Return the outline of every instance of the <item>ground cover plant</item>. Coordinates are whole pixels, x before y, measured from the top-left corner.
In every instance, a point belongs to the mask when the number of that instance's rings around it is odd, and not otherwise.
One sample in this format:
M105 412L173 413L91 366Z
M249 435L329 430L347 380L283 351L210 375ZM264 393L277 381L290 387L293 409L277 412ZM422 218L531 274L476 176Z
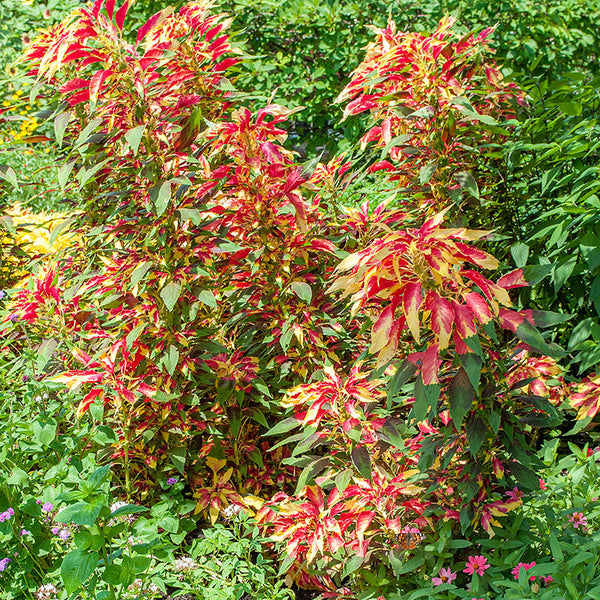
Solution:
M139 21L143 5L95 0L30 42L23 59L30 82L29 104L39 101L47 110L38 141L53 146L58 163L56 183L69 209L66 215L36 215L15 207L3 217L2 430L7 440L0 455L0 588L5 598L288 598L302 588L332 599L598 597L597 467L593 428L600 403L595 340L598 314L595 190L595 83L585 76L534 90L506 76L491 54L494 25L466 32L452 16L425 22L418 32L399 29L391 19L372 31L362 59L337 92L348 151L309 160L290 149L286 126L296 112L250 89L247 53L235 35L233 19L205 0L166 8ZM9 202L19 174L6 163L2 193ZM589 42L584 36L567 58L577 64ZM290 140L298 146L301 127L292 126ZM571 308L586 319L569 326ZM580 215L568 227L563 215Z

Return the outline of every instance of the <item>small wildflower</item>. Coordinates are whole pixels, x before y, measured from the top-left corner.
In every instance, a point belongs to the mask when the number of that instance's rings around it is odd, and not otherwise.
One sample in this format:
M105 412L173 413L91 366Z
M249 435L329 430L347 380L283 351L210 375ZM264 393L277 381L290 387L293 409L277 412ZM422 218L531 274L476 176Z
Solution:
M166 484L170 486L174 485L178 482L178 478L176 477L171 477L166 480Z
M193 570L198 568L197 564L191 557L187 556L183 556L176 559L173 564L173 570L177 572L185 572Z
M229 505L223 509L223 515L226 519L230 519L240 512L241 510L241 506L235 504L231 504Z
M111 513L113 513L117 511L120 508L127 505L127 503L123 501L117 501L113 503L112 503L110 507Z
M0 560L0 572L4 571L8 568L8 564L13 561L9 558L7 557Z
M472 576L475 573L479 575L484 575L486 569L487 569L491 566L487 563L487 559L480 555L476 556L469 556L466 564L466 568L462 571Z
M12 508L8 508L7 510L0 513L0 522L8 521L14 515L14 511Z
M575 512L567 519L573 524L574 528L580 528L578 527L587 528L587 519L582 512Z
M45 512L50 512L53 510L54 506L53 504L49 502L45 502L42 506L42 511Z
M0 299L3 299L5 296L6 295L4 290L0 290Z
M536 561L528 563L519 562L517 566L514 567L511 571L516 581L519 579L519 573L521 568L524 568L526 572L531 568L536 565ZM529 577L529 581L533 581L537 578L534 576Z
M456 573L452 572L450 568L441 568L439 572L439 576L432 578L432 582L434 586L441 585L445 583L451 583L457 577Z
M548 584L554 581L552 576L543 576L542 579L545 586L546 586L550 585Z
M540 489L543 490L547 490L547 486L545 482L541 477L539 480Z
M32 535L30 531L29 531L24 528L22 530L21 528L20 535L23 536Z
M52 600L58 593L58 589L52 584L43 584L38 590L35 594L36 600Z

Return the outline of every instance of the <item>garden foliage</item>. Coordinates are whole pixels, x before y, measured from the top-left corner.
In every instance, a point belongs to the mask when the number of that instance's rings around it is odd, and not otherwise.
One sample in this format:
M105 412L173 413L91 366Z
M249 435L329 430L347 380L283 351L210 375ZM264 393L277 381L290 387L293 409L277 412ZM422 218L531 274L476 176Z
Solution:
M199 514L213 523L238 507L253 511L264 532L283 548L281 571L301 586L320 588L327 597L398 598L423 586L426 573L437 573L447 559L465 562L475 594L487 560L468 547L482 547L523 504L524 491L538 493L543 462L534 452L540 430L557 427L565 408L587 425L600 408L594 376L573 390L557 360L565 353L543 330L564 321L562 315L519 305L530 286L550 275L557 295L566 280L562 253L554 266L539 257L529 266L525 242L513 246L515 269L502 264L484 247L492 232L473 228L478 207L489 208L505 185L504 147L526 158L510 167L516 181L539 160L515 135L529 126L518 121L530 102L524 90L506 81L486 46L493 29L458 34L454 19L444 18L430 34L399 32L392 22L378 30L339 98L346 118L365 127L357 153L302 164L286 144L285 122L295 110L258 102L235 87L243 53L228 35L233 21L204 0L159 11L137 29L127 24L129 3L97 0L36 39L25 53L36 93L53 107L51 137L62 160L57 180L66 196L81 195L83 205L55 231L75 230L67 250L37 268L35 276L12 293L3 324L6 354L14 356L15 370L29 360L32 346L38 350L37 381L73 404L82 436L76 447L92 446L113 469L125 502L156 502L147 541L129 546L126 561L115 548L117 536L145 534L110 525L110 520L138 509L110 508L108 467L56 465L76 479L84 471L92 486L56 496L68 505L56 520L90 528L62 563L62 581L70 594L96 573L112 594L132 586L141 572L160 574L150 540L159 527L181 544ZM189 497L181 520L168 520L169 504L158 484L184 478ZM597 281L592 209L580 216L578 250ZM592 175L557 152L554 179L568 172L564 186ZM373 201L348 209L340 200L358 185L371 187ZM550 174L528 184L546 192ZM570 542L562 538L553 545L568 555ZM204 557L203 542L191 548L192 558ZM49 445L59 433L49 417ZM160 546L157 561L164 559L173 548ZM562 230L562 214L546 226ZM440 592L455 588L447 574ZM87 565L73 577L70 563ZM551 237L566 252L567 238ZM27 499L38 522L43 514ZM516 568L519 587L527 584Z

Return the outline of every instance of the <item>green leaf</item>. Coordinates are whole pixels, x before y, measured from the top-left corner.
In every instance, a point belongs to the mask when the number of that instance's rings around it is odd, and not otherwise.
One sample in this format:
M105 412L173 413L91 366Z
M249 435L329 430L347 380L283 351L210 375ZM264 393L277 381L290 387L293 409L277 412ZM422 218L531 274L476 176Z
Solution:
M481 373L482 361L481 357L474 353L468 352L463 354L459 354L458 356L462 366L465 370L474 389L478 389Z
M414 419L418 422L424 420L432 408L437 414L437 403L441 390L441 386L437 384L424 385L422 378L420 374L415 383L414 390L416 400L410 412L409 417Z
M449 400L449 407L450 415L455 426L459 431L462 424L463 419L471 407L475 396L475 391L471 383L468 375L465 369L461 367L450 383L448 390Z
M195 225L200 225L203 220L202 213L197 209L180 208L178 211L180 213L183 220L190 220Z
M145 125L139 125L127 131L124 136L127 142L131 148L134 155L137 155L140 143L145 129Z
M166 368L170 376L173 376L174 373L179 361L179 350L174 345L170 345L167 353L163 357L162 362Z
M487 436L488 428L485 422L480 417L476 416L469 420L466 430L467 440L469 444L469 449L472 455L475 456L481 447Z
M280 435L289 431L301 425L302 422L295 417L289 417L278 423L266 432L264 435L273 436Z
M419 174L419 178L421 186L423 186L428 183L431 179L436 170L438 165L438 161L432 161L420 168Z
M58 424L55 419L52 418L45 421L39 420L34 421L33 426L33 433L35 437L40 443L43 446L48 446L55 438Z
M64 138L64 134L68 125L69 121L71 117L71 112L67 111L68 112L63 112L58 115L57 116L54 121L54 130L57 147L61 147Z
M331 464L331 459L328 455L324 457L320 457L314 460L303 469L298 479L295 494L299 494L304 487L308 484L320 473L328 466Z
M559 291L569 278L573 272L578 260L578 255L563 257L555 267L554 266L552 277L555 294Z
M151 510L147 507L136 505L128 504L118 508L110 514L110 518L116 518L123 515L137 514Z
M479 200L480 196L478 185L472 174L463 170L456 175L456 179L460 186L472 196Z
M363 446L357 446L352 450L351 454L351 458L352 462L362 477L370 480L372 476L371 471L371 461L369 453L367 449Z
M512 475L522 487L531 490L539 489L539 476L532 470L518 462L515 461L508 463L508 469Z
M146 329L147 325L146 323L141 323L129 332L126 337L126 344L127 350L131 350L133 344L139 337L142 331Z
M217 303L213 292L209 290L202 290L198 295L198 299L204 304L212 308L217 308Z
M152 261L145 261L139 265L135 268L131 275L131 285L134 286L138 284L146 275L152 266Z
M543 280L546 276L550 274L553 268L553 264L541 264L539 265L530 265L523 268L524 278L530 286L534 286Z
M312 299L312 289L310 285L304 282L300 281L295 281L291 283L291 287L295 294L302 300L307 304L310 304Z
M387 409L390 410L392 406L392 401L393 399L404 384L408 382L411 377L416 373L418 367L415 364L408 360L404 360L398 367L396 371L390 380L388 385L387 398Z
M75 148L80 146L88 141L92 132L99 126L102 124L103 120L100 118L96 118L91 120L88 124L80 133L74 145Z
M343 493L350 483L353 474L351 469L345 469L337 474L335 478L335 483L336 487L340 493Z
M106 566L102 575L102 580L112 585L120 585L121 570L121 566L113 563Z
M98 564L99 554L96 552L89 552L77 549L71 552L64 557L61 566L61 578L67 593L72 594L86 582L93 572Z
M28 481L28 474L22 469L18 467L13 467L10 477L6 478L6 483L10 485L21 485Z
M91 503L81 501L67 507L60 511L58 515L56 516L55 521L61 523L73 523L79 525L84 525L90 527L94 525L98 517L103 506L102 500L98 499Z
M77 161L73 160L65 163L59 168L58 173L58 181L61 191L65 191L66 184L69 177Z
M529 246L521 242L517 242L511 246L510 251L516 266L519 268L523 268L526 265L529 253Z
M169 204L171 197L171 181L166 181L164 182L159 182L150 188L149 193L150 198L153 202L156 208L157 216L161 216L166 210Z
M179 283L173 282L169 282L160 290L160 295L164 302L166 307L169 312L173 311L173 309L179 298L181 293L182 287Z
M556 358L560 358L564 355L564 351L555 345L549 346L539 331L528 322L524 320L516 329L515 333L518 338L542 354Z
M19 183L15 172L13 168L7 165L0 165L0 179L3 179L12 185L15 189L19 189Z
M404 563L398 568L394 570L395 575L398 576L414 571L420 568L424 563L424 558L421 554L420 556L416 556Z

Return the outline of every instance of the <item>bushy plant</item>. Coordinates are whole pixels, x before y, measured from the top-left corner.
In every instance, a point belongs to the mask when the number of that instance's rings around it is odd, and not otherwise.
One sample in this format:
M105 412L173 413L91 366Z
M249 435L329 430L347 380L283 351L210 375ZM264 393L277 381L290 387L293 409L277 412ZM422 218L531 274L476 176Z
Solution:
M166 531L172 544L182 543L199 514L213 523L239 506L258 509L260 526L285 547L280 570L300 585L317 587L328 597L364 598L413 595L446 564L464 562L474 594L484 565L481 535L492 536L523 503L524 490L537 490L542 463L534 449L540 427L557 427L570 390L552 359L565 354L539 331L562 320L561 315L517 308L513 292L539 280L548 269L521 261L512 271L480 247L491 232L469 228L469 205L491 196L504 183L498 163L525 97L517 87L504 81L485 44L491 30L460 35L447 18L430 34L399 33L391 23L379 31L339 101L348 101L346 115L363 114L363 154L304 164L284 146L287 109L272 103L251 112L233 80L242 53L227 35L232 21L202 1L158 12L137 30L127 25L128 3L97 0L33 42L26 53L32 72L53 111L53 136L63 160L59 176L61 187L84 198L74 250L45 265L10 301L2 330L14 354L34 344L46 354L35 378L72 403L90 451L106 463L97 472L104 495L96 500L97 488L65 491L68 521L91 528L73 553L86 568L69 588L107 584L112 597L129 589L143 571L160 586L160 565L119 549L110 525L109 495L120 491L125 503L152 502L150 532ZM339 201L358 180L381 201L346 210ZM594 380L571 399L581 418L596 416ZM164 497L159 483L181 477L176 493L185 492L185 519L172 516L179 501ZM234 575L217 594L286 594L278 585L248 591ZM242 541L233 553L251 576L250 555L258 546ZM210 541L231 536L217 529L192 547L192 560L200 558ZM202 570L183 580L183 591L203 580ZM101 532L110 549L103 559L94 537ZM107 486L109 462L119 485L113 492Z

